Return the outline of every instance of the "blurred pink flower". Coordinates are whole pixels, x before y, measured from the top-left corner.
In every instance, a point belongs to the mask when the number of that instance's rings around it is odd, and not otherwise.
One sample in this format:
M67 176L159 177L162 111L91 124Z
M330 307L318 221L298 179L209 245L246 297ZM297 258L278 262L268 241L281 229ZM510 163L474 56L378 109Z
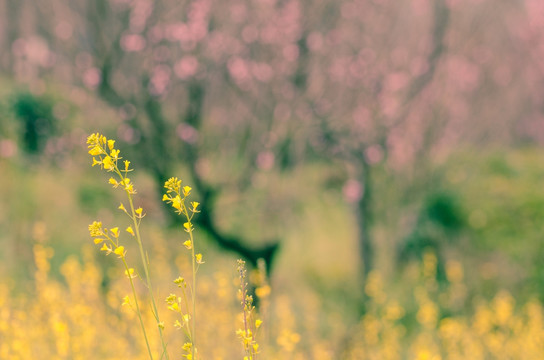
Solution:
M124 51L131 52L137 52L141 51L145 48L146 42L144 38L141 35L137 34L127 34L123 35L120 42L121 42L121 46Z
M93 89L97 87L100 84L101 80L101 70L95 67L92 67L84 71L82 80L85 85L89 88Z
M182 79L186 79L196 74L199 66L199 63L196 57L188 55L182 58L176 63L174 67L174 71L177 76Z
M346 201L350 203L354 203L358 201L362 198L363 194L363 189L362 184L358 181L353 179L349 179L344 185L342 189L343 194Z

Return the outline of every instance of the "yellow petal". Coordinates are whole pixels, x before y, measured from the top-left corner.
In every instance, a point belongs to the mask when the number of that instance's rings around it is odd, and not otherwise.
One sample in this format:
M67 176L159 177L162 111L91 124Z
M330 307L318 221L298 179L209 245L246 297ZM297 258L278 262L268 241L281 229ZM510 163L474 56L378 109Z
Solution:
M115 238L119 237L119 231L118 227L115 227L111 229L110 230L114 237L117 237Z
M117 247L114 251L114 253L120 257L124 257L125 253L124 251L124 247L122 246Z
M90 155L95 156L99 155L103 153L103 151L99 146L95 146L88 152Z
M114 168L114 164L112 158L110 156L106 156L103 160L104 169L109 170Z

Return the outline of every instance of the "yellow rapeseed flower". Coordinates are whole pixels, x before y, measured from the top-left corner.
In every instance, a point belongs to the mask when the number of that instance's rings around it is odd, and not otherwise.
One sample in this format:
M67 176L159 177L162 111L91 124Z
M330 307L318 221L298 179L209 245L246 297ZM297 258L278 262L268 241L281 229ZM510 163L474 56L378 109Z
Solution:
M125 270L125 275L130 278L134 278L137 276L133 273L136 271L132 268L127 269L129 270Z
M125 256L126 252L124 250L124 246L120 246L118 247L114 250L114 253L119 256L119 258L123 258Z
M90 151L89 149L89 154L93 156L97 156L104 153L104 151L98 146L94 146Z
M176 195L172 200L172 207L180 211L182 210L181 206L182 204L182 200L180 196L178 195Z
M112 249L111 248L106 245L108 244L103 244L103 245L100 250L103 251L105 251L107 255L112 252Z
M110 230L114 237L117 238L119 237L119 231L118 227L113 227L115 228L111 228Z
M110 171L114 169L114 164L113 159L109 156L105 156L103 160L102 161L104 168L105 169Z
M89 227L88 228L91 236L94 237L103 235L102 227L102 223L101 222L93 221L93 223L89 225Z

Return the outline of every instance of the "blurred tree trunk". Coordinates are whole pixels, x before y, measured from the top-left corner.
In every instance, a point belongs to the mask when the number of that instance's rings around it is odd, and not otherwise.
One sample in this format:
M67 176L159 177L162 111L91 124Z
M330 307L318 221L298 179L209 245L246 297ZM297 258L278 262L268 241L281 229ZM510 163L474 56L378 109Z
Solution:
M360 163L358 178L362 186L362 192L360 197L355 206L355 213L358 225L358 236L359 252L361 261L360 268L361 284L365 286L369 274L374 267L374 247L371 234L372 220L372 214L374 206L373 201L374 196L373 193L371 170L371 165L363 158Z

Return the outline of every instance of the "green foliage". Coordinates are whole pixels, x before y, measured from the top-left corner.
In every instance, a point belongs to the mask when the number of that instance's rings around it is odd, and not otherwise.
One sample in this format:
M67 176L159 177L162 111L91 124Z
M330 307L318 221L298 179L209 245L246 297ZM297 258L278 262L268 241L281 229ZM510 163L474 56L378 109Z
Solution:
M442 191L432 194L426 199L426 203L424 207L426 217L431 221L445 230L450 231L456 231L461 229L464 224L464 215L461 207L459 203L458 195L451 192Z
M542 240L544 235L544 159L542 150L535 148L521 149L483 153L479 156L469 153L458 153L445 164L448 185L459 193L459 199L467 213L467 222L470 251L469 256L478 264L494 264L498 256L504 264L491 266L494 280L502 286L517 286L527 294L537 292L544 298L544 276L541 265L544 258L544 244Z
M53 102L48 98L44 96L37 96L28 92L21 92L14 95L11 106L16 119L21 123L19 129L23 147L28 153L37 154L43 151L48 138L54 135L56 131L57 121L53 113Z

